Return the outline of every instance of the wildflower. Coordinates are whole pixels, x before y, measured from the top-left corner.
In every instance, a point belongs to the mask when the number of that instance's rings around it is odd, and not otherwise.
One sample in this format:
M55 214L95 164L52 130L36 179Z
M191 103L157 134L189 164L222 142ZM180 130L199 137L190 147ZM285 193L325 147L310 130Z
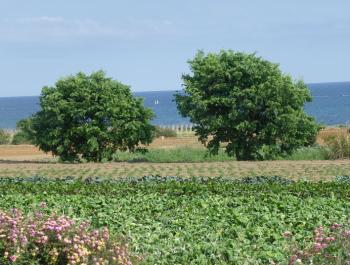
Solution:
M336 223L332 224L330 228L331 230L335 230L341 228L342 226L342 224L341 224Z
M11 255L13 256L9 256L11 257L9 258L11 262L15 262L17 260L17 256L15 255Z
M322 249L322 244L320 243L315 243L314 246L313 245L315 251L318 252Z
M110 259L118 262L118 264L131 265L131 262L127 247L117 244L110 236L109 230L105 228L101 230L92 230L90 222L84 222L76 225L74 220L65 216L59 216L52 214L48 216L40 212L34 213L34 216L28 218L22 215L20 211L13 209L13 215L0 211L0 243L4 246L4 250L11 250L11 254L6 251L2 255L14 264L22 254L26 265L32 262L39 253L47 256L54 265L60 255L64 255L64 258L68 260L68 264L86 264L92 259L94 264L107 264ZM106 259L106 253L111 256ZM26 247L30 243L30 250Z

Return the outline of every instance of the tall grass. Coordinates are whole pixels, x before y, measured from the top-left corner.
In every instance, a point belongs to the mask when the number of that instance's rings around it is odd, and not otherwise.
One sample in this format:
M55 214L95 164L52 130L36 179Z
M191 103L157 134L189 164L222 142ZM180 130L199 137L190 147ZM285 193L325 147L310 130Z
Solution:
M0 145L5 144L9 144L11 141L11 135L3 129L0 129Z
M199 162L222 161L231 161L236 159L228 156L224 151L225 150L220 150L219 154L215 156L209 155L205 148L194 148L182 147L184 148L164 149L151 149L144 153L139 153L119 152L115 153L114 158L115 161L140 162L170 163L173 162Z
M139 153L119 152L115 153L114 157L114 161L123 162L145 162L162 163L197 162L232 161L236 160L235 157L230 157L225 153L223 149L220 150L218 155L209 155L205 148L199 148L179 147L181 148L165 149L150 149L145 153ZM329 159L330 153L329 148L318 146L310 147L300 148L290 155L283 157L279 157L278 160L325 160Z
M305 147L298 149L295 151L290 155L284 157L280 157L279 160L326 160L330 159L330 150L328 147L320 146L315 146L313 147Z
M330 157L333 159L346 159L350 158L350 134L349 129L348 129L346 134L339 135L326 138L325 141L330 150Z

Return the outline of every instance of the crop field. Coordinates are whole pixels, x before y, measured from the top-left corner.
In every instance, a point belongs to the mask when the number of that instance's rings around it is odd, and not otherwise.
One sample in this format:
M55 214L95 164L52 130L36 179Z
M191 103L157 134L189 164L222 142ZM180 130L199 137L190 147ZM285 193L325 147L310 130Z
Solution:
M243 184L217 181L201 182L177 182L173 181L159 182L145 181L137 183L111 183L87 184L79 182L68 184L56 182L46 183L10 183L2 182L0 186L0 200L1 208L8 209L15 207L26 212L33 211L40 202L46 202L48 206L47 210L65 214L77 219L89 219L94 227L108 226L112 232L125 237L134 253L143 256L143 264L269 264L273 261L279 264L287 264L288 252L288 244L282 235L284 231L291 231L298 244L302 245L313 237L313 228L319 225L328 225L334 222L347 223L350 210L350 184L333 182L323 183L309 183L301 182L293 184L272 183L268 184Z
M60 163L54 158L29 145L8 146L0 146L0 201L1 209L8 210L15 207L27 213L35 211L42 201L48 205L47 211L67 215L78 220L90 220L93 227L98 228L106 226L115 234L122 237L129 243L132 253L143 257L141 264L273 264L288 264L291 244L281 235L287 230L293 234L294 243L304 247L312 240L314 228L321 225L329 225L336 222L345 224L349 223L350 205L350 176L350 160L287 160L252 162L235 161L222 155L218 158L226 161L209 160L205 162L165 162L161 163L143 162L75 163ZM154 155L168 155L168 150L179 148L190 155L198 154L192 150L204 150L194 137L180 137L165 139L157 139L150 147ZM254 182L254 176L280 176L284 182L276 178L271 182ZM115 180L110 182L94 181L94 177ZM138 180L143 176L155 176L172 177L163 179L155 177ZM62 182L57 179L67 179L68 176L77 178L73 181ZM336 181L334 176L345 176L343 182ZM237 180L252 177L254 183ZM20 183L12 183L6 178L16 178ZM198 177L213 177L208 180L198 179ZM324 132L324 136L331 135L335 132ZM32 184L32 179L39 181ZM298 182L289 183L290 179Z
M21 177L32 176L57 177L71 176L84 178L97 176L110 178L114 178L151 175L169 176L190 177L226 177L237 178L249 176L273 176L277 175L296 180L299 179L305 179L317 181L322 180L328 180L335 176L346 175L350 175L350 161L343 160L337 161L274 161L252 162L236 162L238 161L226 162L194 163L127 163L123 162L117 163L107 163L99 164L95 163L79 164L71 164L45 163L0 162L0 176L5 177Z
M201 159L205 151L203 146L199 143L195 137L191 136L183 137L156 139L150 146L150 153L156 156L156 161L161 161L164 163L152 163L142 160L145 158L130 162L125 162L127 159L123 162L74 164L58 163L58 160L47 154L40 152L36 147L29 145L6 145L0 146L0 176L7 177L17 177L36 176L56 177L71 176L84 178L95 176L114 178L150 175L192 177L200 176L211 177L224 177L237 178L249 176L259 176L263 175L270 176L277 175L293 179L326 180L338 175L350 175L350 160L315 160L311 161L305 160L288 160L253 162L237 162L222 154L220 157L209 158L203 163L198 162L194 157L196 154ZM328 136L344 133L347 130L336 128L328 128L325 130L321 131L318 137L318 143L322 144L323 139ZM178 149L182 160L176 161L177 157L171 156L170 152L175 154Z

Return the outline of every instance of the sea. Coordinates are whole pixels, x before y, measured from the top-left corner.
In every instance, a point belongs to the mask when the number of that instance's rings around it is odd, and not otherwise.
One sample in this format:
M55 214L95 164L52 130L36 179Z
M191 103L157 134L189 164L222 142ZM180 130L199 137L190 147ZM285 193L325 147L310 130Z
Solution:
M305 111L310 115L316 118L317 121L327 126L338 125L347 125L350 121L350 82L339 82L335 83L328 83L308 84L309 89L310 88L313 100L305 105ZM151 122L155 125L177 125L190 123L189 119L181 117L176 107L174 100L174 95L176 91L153 91L149 92L135 92L134 96L143 98L145 106L151 108L154 112L156 116ZM0 128L11 129L15 129L17 120L29 117L40 109L38 96L29 96L27 97L0 97Z

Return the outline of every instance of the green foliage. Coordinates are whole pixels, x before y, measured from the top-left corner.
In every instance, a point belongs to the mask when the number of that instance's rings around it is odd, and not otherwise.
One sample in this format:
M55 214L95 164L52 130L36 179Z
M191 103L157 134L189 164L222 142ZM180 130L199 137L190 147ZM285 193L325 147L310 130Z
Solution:
M235 157L230 157L222 148L219 150L217 155L211 155L206 149L202 148L180 147L179 148L167 149L150 149L146 152L141 153L139 152L116 152L113 156L113 161L124 162L151 162L155 163L192 162L202 162L225 161L231 161L235 160ZM317 146L312 147L304 147L294 150L291 154L280 157L275 157L276 159L281 160L327 160L330 156L328 148Z
M14 135L12 140L12 144L16 145L23 144L33 144L34 142L34 132L32 128L32 119L30 118L26 119L23 119L17 122L16 127L17 131Z
M5 129L0 129L0 145L7 144L9 144L11 140L11 135L4 130Z
M331 136L325 139L325 144L329 147L330 151L330 158L333 159L341 159L350 158L350 133L348 132L344 135Z
M116 152L113 156L114 160L119 162L123 161L132 162L147 162L162 163L185 162L198 162L221 161L231 161L234 159L228 156L224 151L220 150L216 156L211 155L204 149L200 148L196 148L182 147L184 148L164 149L149 149L146 153L134 152Z
M183 75L184 87L184 93L176 94L176 101L179 110L182 115L190 118L191 122L195 124L194 130L199 137L199 140L206 144L210 152L214 154L218 152L221 143L227 143L226 152L231 156L235 155L238 160L252 160L271 159L279 155L289 154L298 147L311 145L315 140L319 128L314 119L306 115L303 108L305 102L311 101L310 91L302 81L293 81L290 76L283 74L279 69L278 65L267 61L252 54L238 53L228 50L217 54L213 53L205 54L201 51L189 62L192 74Z
M127 150L134 151L140 143L147 145L153 140L154 128L149 122L153 115L151 110L144 107L142 99L133 97L129 87L119 82L105 76L104 72L100 71L88 75L81 73L58 80L54 87L43 87L40 99L41 110L32 117L35 144L42 150L46 152L51 152L65 161L73 161L82 158L88 161L112 160L112 154L119 150Z
M155 129L155 135L157 138L162 136L167 137L176 137L177 135L176 131L169 128L163 128L159 126L156 126Z
M300 247L304 247L305 242L312 238L314 228L320 225L328 225L335 222L344 223L348 220L350 212L350 184L333 182L327 183L310 183L300 182L283 185L260 179L261 185L248 185L234 182L208 181L204 183L195 181L179 182L174 181L133 183L127 182L111 183L107 182L86 184L80 182L64 183L0 183L0 204L2 209L19 208L29 213L40 202L45 201L49 209L79 219L89 219L95 228L108 226L112 233L126 236L134 254L140 254L146 258L144 264L271 264L271 260L279 264L286 264L288 256L283 232L290 231Z
M277 159L284 160L329 160L331 155L330 152L329 148L322 146L313 146L311 147L302 147L294 151L289 155L282 157L281 157Z

